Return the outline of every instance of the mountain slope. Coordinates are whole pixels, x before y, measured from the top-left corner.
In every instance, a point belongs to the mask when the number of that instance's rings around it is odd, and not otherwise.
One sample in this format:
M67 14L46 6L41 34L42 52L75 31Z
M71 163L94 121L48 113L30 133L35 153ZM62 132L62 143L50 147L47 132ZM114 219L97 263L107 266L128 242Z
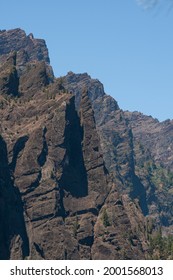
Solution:
M172 225L171 203L172 199L172 121L163 124L142 115L128 112L123 112L113 98L105 94L103 86L98 80L94 80L87 74L76 74L69 72L65 77L55 78L49 62L48 51L44 41L39 40L19 29L7 31L0 31L0 115L1 119L0 180L1 203L0 210L0 225L4 230L0 234L1 259L140 259L151 258L156 255L163 258L157 250L151 249L151 240L161 225L166 236L171 231ZM148 127L155 127L155 132L148 134ZM169 254L165 253L164 257L169 258ZM3 219L6 214L8 219ZM156 138L157 148L154 142Z

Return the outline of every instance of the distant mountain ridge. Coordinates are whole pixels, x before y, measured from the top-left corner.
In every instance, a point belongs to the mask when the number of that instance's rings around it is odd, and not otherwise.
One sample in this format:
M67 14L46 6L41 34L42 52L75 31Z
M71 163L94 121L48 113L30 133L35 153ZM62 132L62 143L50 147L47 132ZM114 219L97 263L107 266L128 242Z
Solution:
M46 44L44 40L34 38L32 34L27 36L25 32L19 29L0 31L0 136L0 229L0 259L148 259L152 258L167 259L172 258L173 238L173 206L173 121L169 120L161 123L151 117L135 112L122 111L115 100L104 92L104 87L99 81L90 77L87 73L77 74L70 72L64 77L55 78L51 67Z

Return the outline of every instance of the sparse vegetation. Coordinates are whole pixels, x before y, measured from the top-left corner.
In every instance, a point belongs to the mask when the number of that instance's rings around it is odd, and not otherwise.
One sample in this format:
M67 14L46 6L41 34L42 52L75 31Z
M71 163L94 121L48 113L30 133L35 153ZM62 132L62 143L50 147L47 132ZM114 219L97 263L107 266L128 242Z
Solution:
M110 223L108 215L106 208L104 208L102 213L102 217L103 225L106 227L110 226Z
M76 214L75 219L73 225L73 233L75 237L77 236L77 232L80 226L79 224L78 217Z
M173 235L163 236L162 237L162 232L160 228L159 230L150 235L149 242L149 253L152 259L173 259Z

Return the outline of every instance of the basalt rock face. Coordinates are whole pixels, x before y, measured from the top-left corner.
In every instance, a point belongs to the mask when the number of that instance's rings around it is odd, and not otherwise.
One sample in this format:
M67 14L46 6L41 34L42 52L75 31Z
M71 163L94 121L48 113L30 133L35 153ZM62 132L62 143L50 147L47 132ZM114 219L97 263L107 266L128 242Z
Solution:
M173 185L173 130L173 121L169 120L160 122L150 116L146 116L137 112L124 112L120 110L115 100L111 97L104 94L103 87L97 80L93 80L88 84L87 74L76 75L71 72L63 79L63 85L77 96L76 108L78 109L80 101L81 91L83 87L87 87L89 92L89 97L92 103L97 128L100 138L101 146L105 163L107 169L112 175L117 187L121 194L128 194L133 200L137 198L143 215L148 217L152 220L154 225L162 227L164 234L172 233L173 223L172 217Z
M25 225L23 213L23 208L20 194L18 189L14 186L8 162L7 149L5 141L0 136L0 226L1 230L0 235L0 259L22 259L29 254L28 247L28 237L27 237Z
M173 147L173 141L172 143L173 135L173 120L168 120L160 122L156 119L154 119L150 116L146 116L138 112L125 112L125 115L128 120L133 132L134 140L141 143L146 151L146 149L150 150L151 155L156 164L161 164L166 168L171 170L169 171L173 171L173 153L172 155Z
M173 223L173 211L172 207L173 195L173 121L169 120L160 123L157 119L154 119L150 116L146 116L137 112L125 112L126 117L132 130L133 135L135 166L135 171L144 186L146 195L146 200L148 207L148 214L156 220L162 226L164 231L172 233Z
M17 97L18 93L19 79L17 74L16 65L16 56L13 52L7 59L5 63L0 66L0 70L1 74L0 79L0 90L1 94L10 94Z
M156 171L161 173L159 179L164 174L169 180L169 185L165 183L171 193L171 160L172 138L171 120L165 127L164 132L169 136L164 145L160 142L159 151L155 149L152 139L148 145L145 120L141 120L142 125L135 125L133 113L123 112L113 98L105 94L102 84L97 80L92 79L88 74L75 74L70 72L64 77L54 79L49 63L48 52L43 40L34 39L32 35L26 36L25 32L19 29L14 30L0 32L0 116L1 120L0 133L0 229L0 259L142 259L151 257L149 236L156 225L165 225L165 235L171 227L172 221L169 209L171 201L171 195L166 209L163 198L166 194L159 182L153 183L157 176ZM139 137L143 140L145 148L144 153L139 143ZM162 210L162 216L167 214L167 225L164 224L165 218L160 219ZM164 161L163 170L157 169L161 161ZM13 69L12 79L9 69ZM151 119L152 127L156 121ZM139 168L142 160L143 169ZM157 168L152 169L155 163ZM153 173L148 173L151 168ZM27 52L27 56L22 55Z
M22 76L23 71L25 71L28 63L33 62L31 63L38 61L44 61L47 67L47 70L51 80L53 77L53 72L51 67L49 58L48 51L45 41L41 39L35 39L32 33L27 36L25 32L19 28L15 28L17 29L7 30L0 30L0 64L3 64L8 58L10 53L16 53L16 63L19 77L21 74Z
M25 219L26 233L28 240L28 254L23 256L32 259L104 259L124 258L125 247L129 253L129 258L142 258L142 248L147 244L142 244L143 239L135 236L135 231L131 227L130 219L126 213L126 206L133 217L133 211L124 198L119 195L106 167L101 150L99 136L97 132L93 110L87 92L83 91L79 114L75 108L75 97L70 94L58 92L55 97L47 97L47 93L39 91L34 100L26 101L20 97L17 103L14 102L12 111L8 113L8 119L4 121L4 127L2 133L6 139L8 150L8 167L14 177L14 185L20 192L20 196L23 203L23 215ZM9 253L9 257L13 259L20 259L23 255ZM143 219L140 213L133 223L134 225ZM133 247L129 237L136 240ZM108 218L104 218L104 209L106 209ZM8 107L2 110L1 118ZM122 230L126 232L126 236L122 237Z
M46 45L44 40L40 39L35 39L32 34L27 35L26 37L26 33L22 30L18 28L11 30L0 30L0 52L1 56L0 61L1 63L5 61L6 56L8 56L10 52L16 51L18 54L17 62L18 66L22 66L26 64L27 62L32 61L45 61L46 63L50 63L48 52Z

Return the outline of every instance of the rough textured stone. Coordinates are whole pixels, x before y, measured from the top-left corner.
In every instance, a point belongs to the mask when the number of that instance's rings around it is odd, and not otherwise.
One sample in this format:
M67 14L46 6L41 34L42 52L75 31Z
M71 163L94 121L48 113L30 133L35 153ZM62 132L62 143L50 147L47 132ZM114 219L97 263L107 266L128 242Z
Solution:
M49 55L48 54L48 50L45 41L41 39L35 39L32 33L27 36L25 32L19 28L15 28L17 29L7 30L0 30L0 62L1 64L6 61L6 60L10 53L16 52L16 58L18 74L21 75L23 71L24 71L26 67L26 63L36 61L44 61L46 64L51 77L52 79L53 73L52 69L51 67L49 63L50 63Z
M24 223L23 210L22 203L20 194L18 189L14 186L12 176L11 178L10 170L8 165L8 161L7 150L4 140L0 136L0 230L0 259L22 259L29 254L28 247L28 237L26 233L25 222Z
M173 187L173 121L169 120L160 123L157 119L154 119L150 116L146 116L137 112L129 113L131 112L125 112L125 116L128 121L133 133L133 138L135 165L135 171L145 189L145 199L148 209L148 213L161 225L165 227L164 231L172 233L173 223L172 215Z
M0 93L10 95L17 96L18 94L19 79L18 77L16 67L16 54L14 53L8 57L6 61L0 68Z
M34 38L32 34L26 36L25 32L19 29L7 31L0 31L0 135L0 229L0 259L140 259L151 258L150 249L150 236L152 230L162 226L165 236L172 230L172 188L173 184L172 167L172 121L167 121L160 123L152 118L144 116L138 113L123 112L113 98L105 94L103 86L98 80L93 79L87 74L76 74L69 72L66 76L55 79L52 74L45 42Z

